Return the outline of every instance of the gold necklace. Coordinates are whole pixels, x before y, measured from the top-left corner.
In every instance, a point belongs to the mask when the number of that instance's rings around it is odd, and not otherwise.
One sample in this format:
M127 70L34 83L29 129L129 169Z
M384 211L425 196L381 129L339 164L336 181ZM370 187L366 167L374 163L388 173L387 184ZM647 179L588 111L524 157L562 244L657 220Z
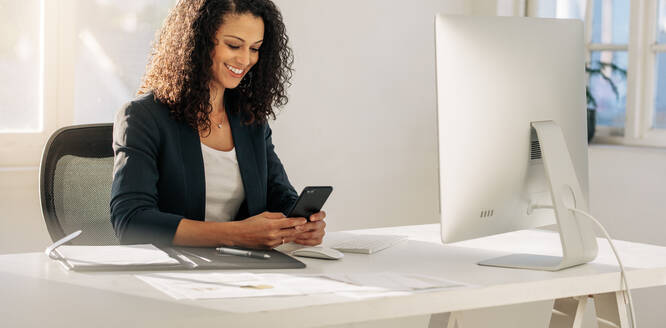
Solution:
M217 122L213 122L220 130L222 127L222 125L225 121L223 117L222 120L216 123ZM212 118L211 121L213 121Z

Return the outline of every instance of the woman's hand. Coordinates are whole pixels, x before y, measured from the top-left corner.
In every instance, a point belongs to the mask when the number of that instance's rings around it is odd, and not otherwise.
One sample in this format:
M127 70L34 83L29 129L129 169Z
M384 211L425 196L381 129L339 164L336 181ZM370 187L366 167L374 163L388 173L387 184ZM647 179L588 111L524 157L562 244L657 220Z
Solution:
M325 228L326 224L324 220L326 214L323 210L310 216L310 222L304 223L306 224L296 226L295 230L299 232L295 237L293 242L304 245L313 246L319 245L322 241L325 234Z
M270 212L264 212L260 214L241 221L236 221L237 225L235 229L233 245L237 246L241 246L253 248L273 248L282 244L294 241L300 237L300 232L294 227L301 227L307 222L305 218L286 218L282 213Z

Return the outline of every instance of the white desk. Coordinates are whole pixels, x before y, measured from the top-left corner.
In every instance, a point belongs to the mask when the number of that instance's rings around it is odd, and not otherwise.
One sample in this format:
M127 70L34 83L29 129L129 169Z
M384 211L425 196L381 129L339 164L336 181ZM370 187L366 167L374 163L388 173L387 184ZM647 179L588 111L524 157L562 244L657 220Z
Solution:
M363 300L355 300L333 295L322 295L209 300L174 300L136 278L130 273L70 273L41 253L10 254L0 256L0 319L4 327L89 327L93 322L95 327L206 327L210 326L257 327L286 327L332 325L444 312L463 313L468 310L558 299L562 299L561 307L567 312L565 298L582 295L599 295L612 305L620 286L617 266L606 242L599 239L600 256L592 263L557 272L546 272L476 266L478 261L512 252L524 252L553 255L559 247L558 235L548 231L530 230L501 235L444 246L439 241L439 225L421 225L367 230L362 232L407 234L411 237L409 241L372 255L347 254L342 261L303 259L308 268L279 271L298 273L392 271L435 275L476 285L472 287ZM618 241L617 245L628 271L628 279L632 289L666 285L666 247ZM551 323L551 327L560 327L559 323Z

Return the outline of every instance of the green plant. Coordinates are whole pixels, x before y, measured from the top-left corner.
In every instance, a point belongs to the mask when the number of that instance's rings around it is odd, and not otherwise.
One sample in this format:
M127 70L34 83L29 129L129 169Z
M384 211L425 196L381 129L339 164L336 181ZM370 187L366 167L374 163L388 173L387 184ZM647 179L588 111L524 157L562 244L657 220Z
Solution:
M608 82L613 92L619 101L619 92L616 84L612 79L612 75L615 73L619 73L625 79L627 74L627 70L620 67L613 63L604 62L600 61L593 61L584 67L590 78L594 76L599 76L603 79ZM588 109L596 110L597 106L597 102L594 96L590 91L589 84L586 88L587 104Z
M585 69L588 76L588 84L586 87L587 109L587 116L588 142L593 138L596 128L596 117L597 101L590 90L589 82L593 76L598 76L608 82L618 101L620 96L617 86L612 78L614 73L618 73L622 78L626 78L627 71L613 63L598 61L593 61L585 65Z

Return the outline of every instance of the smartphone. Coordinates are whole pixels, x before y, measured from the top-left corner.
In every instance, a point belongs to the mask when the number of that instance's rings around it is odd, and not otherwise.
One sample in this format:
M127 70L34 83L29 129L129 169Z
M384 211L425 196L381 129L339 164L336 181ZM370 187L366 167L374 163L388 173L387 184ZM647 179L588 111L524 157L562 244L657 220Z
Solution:
M294 204L287 215L287 217L305 217L309 223L311 215L320 211L333 189L331 186L309 186L304 188L299 197Z

